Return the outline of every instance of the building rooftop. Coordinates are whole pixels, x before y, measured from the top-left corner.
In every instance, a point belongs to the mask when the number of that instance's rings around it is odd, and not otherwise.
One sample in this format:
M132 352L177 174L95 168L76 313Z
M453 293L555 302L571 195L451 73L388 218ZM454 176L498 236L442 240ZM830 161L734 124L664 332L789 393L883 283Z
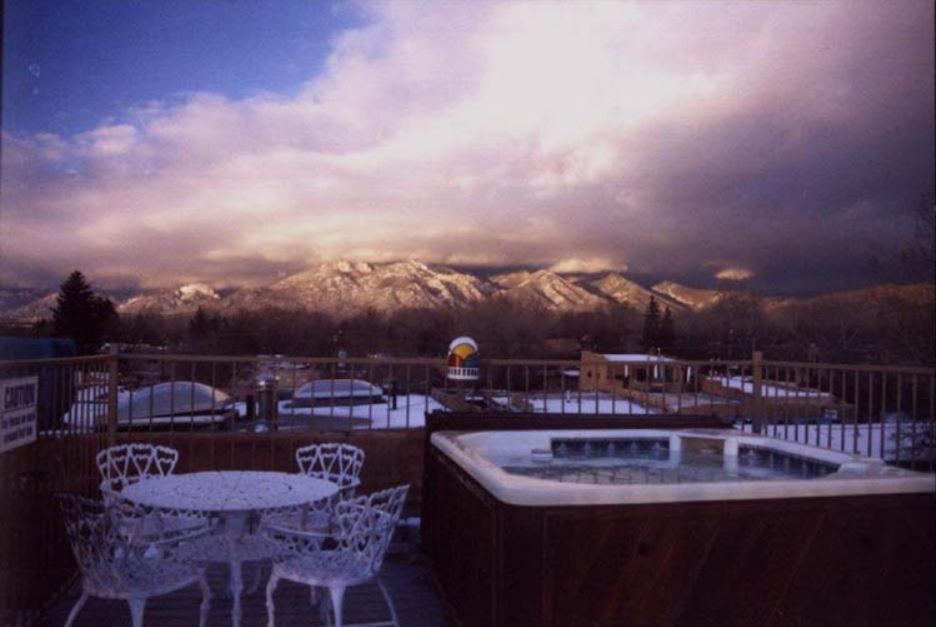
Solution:
M662 355L642 354L596 354L611 362L669 362L676 361L671 358Z

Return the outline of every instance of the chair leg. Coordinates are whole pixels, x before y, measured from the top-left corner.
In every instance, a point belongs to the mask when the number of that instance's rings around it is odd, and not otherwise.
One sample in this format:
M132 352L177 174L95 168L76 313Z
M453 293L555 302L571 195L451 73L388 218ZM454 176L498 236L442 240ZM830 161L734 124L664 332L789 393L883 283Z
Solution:
M335 627L342 627L343 623L342 616L342 610L343 598L346 586L331 585L329 589L334 617L334 623Z
M211 603L211 595L210 588L205 578L204 573L203 572L198 582L202 592L202 601L200 607L200 612L199 627L206 627Z
M132 623L133 627L143 627L143 618L147 599L144 597L135 597L128 599L128 602L131 612Z
M65 627L70 627L73 623L78 614L86 602L89 597L89 594L83 590L82 594L72 609L65 623Z
M255 565L255 572L253 582L248 592L249 595L253 595L259 590L261 583L263 571L263 563L258 561Z
M268 617L268 627L274 627L275 623L275 608L273 599L273 595L278 584L279 578L276 573L274 566L274 570L271 574L266 589L266 605Z
M398 617L391 597L385 587L382 581L378 578L376 582L380 589L385 599L391 615L392 623L395 627L399 627Z

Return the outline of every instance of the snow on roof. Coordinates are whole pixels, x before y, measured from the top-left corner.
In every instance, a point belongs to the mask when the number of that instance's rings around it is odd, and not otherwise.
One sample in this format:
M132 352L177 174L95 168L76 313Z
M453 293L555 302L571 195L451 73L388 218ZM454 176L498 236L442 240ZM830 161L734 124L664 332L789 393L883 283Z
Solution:
M336 398L381 396L384 390L362 379L319 379L307 383L299 387L294 394L293 398Z
M412 393L399 395L396 409L384 402L364 403L339 407L319 406L297 406L287 399L279 402L279 418L299 419L284 427L285 420L281 421L279 428L297 430L310 428L300 420L305 417L348 418L364 419L352 428L375 429L412 427L422 427L425 423L425 413L445 409L437 400L423 394ZM658 414L660 410L642 406L630 400L603 392L590 392L582 397L568 389L567 393L531 394L528 398L532 412L592 416L597 414L604 415ZM494 401L504 405L508 403L508 396L493 396ZM246 411L246 403L239 402L235 405L242 416Z
M639 354L600 354L604 359L611 362L669 362L676 361L671 358L661 355Z
M231 397L223 391L198 382L190 381L177 381L160 383L133 390L119 390L117 401L117 421L119 425L137 421L141 423L152 420L154 424L163 420L181 421L191 419L197 416L205 416L197 422L222 420L222 416L212 416L216 413L222 413L231 402ZM76 401L62 419L65 424L87 426L106 419L108 389L106 385L94 385L78 391Z
M230 396L222 391L201 383L190 381L177 381L161 383L138 389L120 396L118 400L118 421L144 416L187 415L191 413L219 410L230 402Z

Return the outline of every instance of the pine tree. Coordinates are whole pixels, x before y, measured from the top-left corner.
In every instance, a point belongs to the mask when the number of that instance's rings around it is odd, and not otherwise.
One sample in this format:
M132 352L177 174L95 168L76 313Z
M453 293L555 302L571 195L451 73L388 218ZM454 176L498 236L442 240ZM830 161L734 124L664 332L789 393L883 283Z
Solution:
M645 314L642 340L642 344L645 350L649 351L660 346L660 317L659 308L653 296L652 295Z
M117 314L111 301L107 298L96 295L80 271L76 270L61 284L56 306L52 309L54 336L70 338L74 341L79 354L95 353L110 325L117 321Z
M675 327L674 322L670 308L667 306L660 324L659 335L659 347L665 352L671 352L675 344Z
M194 339L203 339L210 333L210 322L202 307L198 307L197 311L189 322L188 328L190 336Z

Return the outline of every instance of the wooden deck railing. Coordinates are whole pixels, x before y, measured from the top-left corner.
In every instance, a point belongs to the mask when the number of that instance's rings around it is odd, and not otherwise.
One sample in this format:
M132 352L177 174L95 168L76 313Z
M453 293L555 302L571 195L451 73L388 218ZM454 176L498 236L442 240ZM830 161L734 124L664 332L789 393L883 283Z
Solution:
M432 410L490 413L526 412L585 415L624 415L641 414L716 415L752 431L836 450L875 456L897 464L933 469L936 465L936 375L933 368L765 361L757 351L745 361L689 361L661 357L607 356L584 353L582 360L483 360L478 382L447 381L445 361L438 359L403 359L127 354L114 354L32 361L0 362L0 379L23 375L39 376L39 437L65 437L80 433L104 433L114 442L118 432L204 431L251 432L277 430L329 431L422 428L425 415Z

